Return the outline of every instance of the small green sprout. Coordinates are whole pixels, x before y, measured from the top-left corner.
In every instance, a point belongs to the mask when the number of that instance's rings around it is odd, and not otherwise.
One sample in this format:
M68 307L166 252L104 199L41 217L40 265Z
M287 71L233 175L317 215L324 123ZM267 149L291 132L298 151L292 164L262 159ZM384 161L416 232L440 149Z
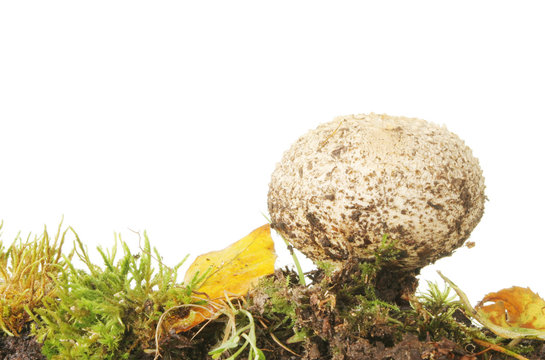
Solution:
M226 297L229 307L221 311L228 316L228 322L226 326L226 331L223 342L208 353L216 360L225 354L237 349L234 353L227 358L227 360L234 360L249 346L247 359L252 360L265 360L265 354L256 346L256 335L254 318L250 312L240 307L235 307L232 303L230 299ZM237 316L244 316L246 320L237 320ZM240 345L241 340L244 340L244 344ZM247 322L247 325L239 325Z

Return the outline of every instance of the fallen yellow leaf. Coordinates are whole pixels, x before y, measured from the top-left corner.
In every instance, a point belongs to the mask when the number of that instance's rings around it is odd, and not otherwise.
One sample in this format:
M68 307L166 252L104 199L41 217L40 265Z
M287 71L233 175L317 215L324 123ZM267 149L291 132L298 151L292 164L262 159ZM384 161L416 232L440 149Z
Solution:
M169 327L177 332L187 331L207 319L217 316L225 295L232 297L237 297L246 295L251 286L255 285L260 277L274 273L274 265L276 258L273 241L270 234L270 226L266 224L256 229L245 237L226 248L220 251L214 251L197 257L185 274L184 282L189 283L196 275L208 273L207 277L202 281L194 296L195 300L207 300L207 305L191 307L190 314L176 321Z
M251 286L255 284L260 277L274 272L274 265L276 257L273 241L270 234L270 226L267 224L255 230L245 237L226 248L220 251L215 251L199 256L187 270L184 281L189 282L198 271L201 275L211 268L209 275L201 284L197 291L205 293L212 299L223 297L225 292L231 296L242 296L246 294Z
M545 340L545 301L529 289L525 289L520 287L515 287L486 295L484 299L473 309L465 293L450 280L438 271L439 275L455 290L466 310L466 313L474 318L497 335L501 337L510 339L529 338ZM493 302L492 304L483 305L488 302Z
M545 330L545 301L540 297L529 289L530 288L515 287L504 289L494 293L487 294L475 308L482 311L487 316L490 321L499 326L541 330ZM488 301L492 303L487 305Z

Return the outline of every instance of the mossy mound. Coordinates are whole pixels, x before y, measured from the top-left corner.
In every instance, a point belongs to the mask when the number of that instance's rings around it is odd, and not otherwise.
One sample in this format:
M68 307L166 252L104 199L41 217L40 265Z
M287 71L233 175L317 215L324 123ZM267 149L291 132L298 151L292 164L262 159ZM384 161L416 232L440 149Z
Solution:
M226 298L220 311L212 317L187 331L171 325L191 317L191 309L208 305L205 300L194 301L204 274L197 275L187 283L177 282L177 271L181 263L172 268L163 264L158 251L152 248L146 236L138 252L132 252L126 243L119 239L111 249L98 249L103 259L101 266L91 262L85 246L75 233L75 248L67 255L60 255L61 240L49 244L46 232L33 241L17 242L6 250L0 245L0 257L3 261L0 282L7 288L8 281L26 287L17 292L4 293L2 308L4 330L0 338L0 359L133 359L138 360L171 359L334 360L397 359L402 360L421 359L490 359L493 352L493 359L509 359L506 348L521 359L545 359L545 348L542 341L524 340L514 345L475 325L464 313L463 307L449 287L430 283L427 293L416 294L418 271L408 271L390 265L399 252L394 243L385 238L371 261L364 262L348 259L341 269L327 263L320 263L318 269L306 274L307 284L300 281L298 272L288 269L277 269L274 274L265 277L244 297ZM71 256L75 254L85 269L77 268ZM494 350L476 343L496 345ZM58 239L63 239L67 233L59 231ZM21 268L13 268L12 264L27 264ZM18 321L27 319L22 327ZM17 329L17 337L13 332L8 329Z

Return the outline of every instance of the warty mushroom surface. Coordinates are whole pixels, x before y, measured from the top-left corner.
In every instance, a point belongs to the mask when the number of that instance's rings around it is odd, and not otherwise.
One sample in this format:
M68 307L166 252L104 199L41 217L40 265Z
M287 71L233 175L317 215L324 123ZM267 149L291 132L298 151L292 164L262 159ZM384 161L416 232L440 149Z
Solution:
M313 260L329 261L339 265L350 257L364 261L371 259L385 234L396 241L396 245L401 251L397 265L410 269L420 268L450 254L464 243L483 215L485 197L482 171L470 148L457 136L445 128L420 119L376 114L341 116L310 131L295 142L285 153L273 172L268 195L268 206L273 227L296 248Z

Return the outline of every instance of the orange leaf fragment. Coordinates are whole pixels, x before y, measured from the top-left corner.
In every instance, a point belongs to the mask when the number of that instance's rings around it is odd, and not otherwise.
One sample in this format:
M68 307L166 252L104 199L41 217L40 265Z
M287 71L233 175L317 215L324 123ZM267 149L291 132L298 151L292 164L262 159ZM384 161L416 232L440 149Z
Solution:
M165 321L165 325L169 330L169 331L173 330L177 333L187 331L203 322L207 320L216 318L219 314L219 308L213 305L206 304L208 305L196 306L188 306L189 310L190 311L183 316L175 315L169 319Z
M499 326L504 327L522 328L540 330L545 330L545 300L544 300L528 288L514 286L508 289L504 289L494 293L487 294L476 307L476 309L482 311L489 321ZM485 304L489 302L493 304Z
M466 294L449 279L438 270L439 275L456 291L467 314L473 317L479 322L497 335L504 338L511 339L519 339L524 338L545 340L545 330L544 326L545 316L545 304L544 300L530 290L518 287L514 287L510 289L505 289L498 292L489 294L473 309ZM483 305L491 300L495 304L487 305ZM533 327L523 327L523 325Z
M232 297L244 296L252 286L256 284L260 277L274 273L274 265L276 258L273 241L270 234L270 226L266 224L256 229L245 237L220 251L214 251L198 256L185 274L184 282L188 283L198 274L205 274L208 270L208 275L196 291L199 293L194 296L195 300L207 300L206 305L191 308L189 315L177 321L171 326L178 332L186 331L206 320L217 316L222 306L225 295Z

